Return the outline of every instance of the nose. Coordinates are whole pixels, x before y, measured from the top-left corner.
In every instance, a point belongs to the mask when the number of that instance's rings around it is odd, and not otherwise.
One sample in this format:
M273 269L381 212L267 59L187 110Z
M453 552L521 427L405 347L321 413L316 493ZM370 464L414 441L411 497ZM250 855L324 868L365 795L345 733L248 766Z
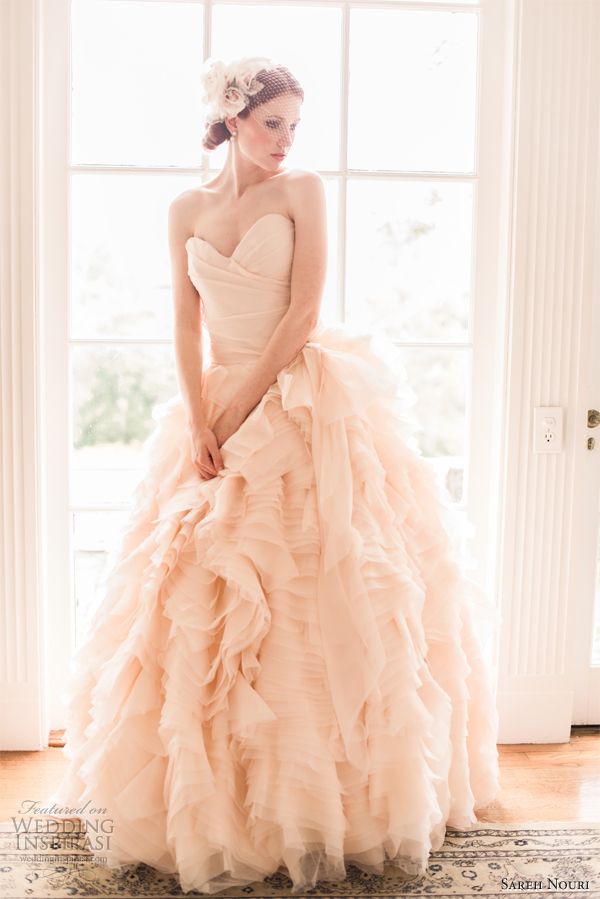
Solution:
M280 131L278 137L278 144L282 149L286 147L290 146L293 138L293 133L289 127L285 126L281 126Z

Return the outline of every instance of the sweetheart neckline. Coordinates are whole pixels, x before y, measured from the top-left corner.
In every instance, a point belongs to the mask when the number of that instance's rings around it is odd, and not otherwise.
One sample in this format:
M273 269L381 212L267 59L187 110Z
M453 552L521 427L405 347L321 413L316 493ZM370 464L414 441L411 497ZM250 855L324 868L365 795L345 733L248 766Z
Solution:
M276 212L269 212L260 216L246 231L242 236L235 247L231 255L228 256L220 252L211 242L206 239L196 235L191 235L185 242L186 249L189 242L193 240L199 241L207 245L224 260L232 260L247 237L261 221L271 216L278 216L283 218L292 224L294 224L293 220L288 216L282 213Z

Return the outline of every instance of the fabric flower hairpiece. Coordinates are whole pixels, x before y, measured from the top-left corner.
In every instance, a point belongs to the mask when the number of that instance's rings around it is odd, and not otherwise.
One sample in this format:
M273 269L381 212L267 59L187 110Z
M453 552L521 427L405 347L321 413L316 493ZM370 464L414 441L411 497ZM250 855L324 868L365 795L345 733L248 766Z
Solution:
M256 75L260 70L273 68L273 60L267 57L245 57L226 64L220 59L210 57L204 62L201 72L201 85L203 89L202 102L207 108L206 123L210 124L224 120L228 116L235 116L248 104L249 98L259 92L265 85L256 79Z

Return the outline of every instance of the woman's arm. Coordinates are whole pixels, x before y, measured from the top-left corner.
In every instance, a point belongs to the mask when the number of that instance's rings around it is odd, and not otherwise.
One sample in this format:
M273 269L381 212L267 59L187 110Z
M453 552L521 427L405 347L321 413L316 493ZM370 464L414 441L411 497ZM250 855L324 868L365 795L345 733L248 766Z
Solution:
M318 322L327 265L327 230L325 189L320 175L315 172L299 172L290 179L288 185L290 208L295 222L295 240L291 276L291 297L289 307L275 329L260 358L215 425L214 432L220 445L236 430L274 382L278 374L300 351Z
M168 214L168 237L171 262L171 278L174 313L174 337L176 361L179 384L186 407L189 422L201 425L206 424L201 402L202 356L201 305L199 294L187 274L188 263L185 242L190 235L188 223L190 208L190 199L187 191L175 198L170 204Z
M201 306L200 296L189 278L186 242L191 233L189 223L192 219L192 195L186 190L170 203L168 215L168 238L171 262L171 277L174 312L174 338L176 362L179 385L185 404L192 445L192 456L195 466L202 477L213 477L223 466L217 439L213 431L208 427L201 397L203 369Z

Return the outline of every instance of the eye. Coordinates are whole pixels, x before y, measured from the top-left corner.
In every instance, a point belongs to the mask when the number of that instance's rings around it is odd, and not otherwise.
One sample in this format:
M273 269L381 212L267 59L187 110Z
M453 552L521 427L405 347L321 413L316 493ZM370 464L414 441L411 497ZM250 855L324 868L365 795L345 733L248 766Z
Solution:
M264 123L270 128L278 128L280 124L276 121L270 120L268 120ZM297 126L296 122L291 126L293 130L296 130Z

